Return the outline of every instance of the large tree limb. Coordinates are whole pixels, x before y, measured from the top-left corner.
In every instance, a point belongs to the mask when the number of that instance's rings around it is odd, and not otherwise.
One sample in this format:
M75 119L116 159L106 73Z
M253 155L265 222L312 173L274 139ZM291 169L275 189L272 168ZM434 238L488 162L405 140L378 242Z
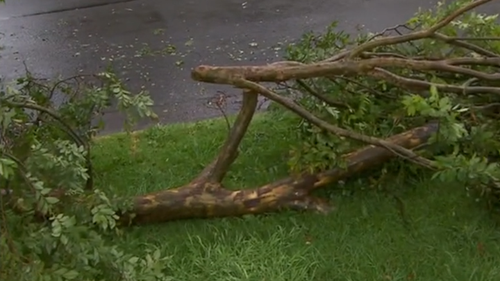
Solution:
M281 82L294 79L304 79L320 77L329 77L337 75L351 76L362 75L368 75L382 71L387 74L373 76L408 90L414 90L417 84L419 89L426 86L427 90L431 86L430 82L403 77L388 71L383 67L397 67L423 71L439 71L465 75L487 81L499 81L500 73L484 73L456 65L487 65L500 67L500 57L492 58L462 58L437 60L419 60L388 57L375 58L355 61L322 62L313 64L289 63L276 63L264 66L215 67L203 65L193 69L192 78L198 81L209 83L235 85L236 81L243 79L254 82ZM500 89L496 87L467 87L434 83L438 88L455 93L489 93L500 94Z
M311 195L312 191L382 163L395 155L389 151L375 146L369 146L352 153L345 155L346 168L337 168L314 174L304 174L299 176L286 178L254 189L245 189L234 191L222 188L220 184L207 182L192 183L176 189L169 189L135 197L133 210L129 213L122 215L122 224L135 224L154 223L191 218L204 218L234 216L239 216L247 214L258 214L268 212L277 211L288 208L295 209L311 209L326 213L331 209L324 201ZM432 123L392 137L385 141L409 149L422 145L438 128L438 124Z

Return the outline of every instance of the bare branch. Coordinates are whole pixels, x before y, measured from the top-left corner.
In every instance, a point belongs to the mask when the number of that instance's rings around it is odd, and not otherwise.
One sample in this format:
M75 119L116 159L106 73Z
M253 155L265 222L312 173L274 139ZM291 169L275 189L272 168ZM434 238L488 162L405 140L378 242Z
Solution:
M423 39L429 37L440 29L452 22L455 19L461 15L477 7L492 1L493 0L477 0L455 11L431 27L423 30L414 32L404 35L385 37L378 40L373 41L369 41L359 46L350 52L349 57L351 59L357 56L361 53L372 49L378 47L397 44L416 40Z

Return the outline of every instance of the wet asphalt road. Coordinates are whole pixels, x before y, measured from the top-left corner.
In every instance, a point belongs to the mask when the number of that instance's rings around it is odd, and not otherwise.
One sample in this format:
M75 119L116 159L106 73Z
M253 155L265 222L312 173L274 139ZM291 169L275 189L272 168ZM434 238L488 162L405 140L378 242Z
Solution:
M0 52L0 76L7 80L21 76L24 71L23 60L35 75L50 78L60 75L69 76L79 73L92 73L104 69L111 60L117 72L126 79L128 86L134 90L144 87L149 90L155 102L155 110L159 115L162 123L169 123L196 120L220 115L217 109L207 105L217 94L217 90L224 91L229 97L227 110L231 112L238 108L240 92L225 86L202 85L190 80L190 70L200 64L222 65L259 64L278 60L283 50L283 45L298 38L305 32L311 30L320 31L333 21L338 21L340 27L349 32L355 32L358 25L373 31L379 31L386 27L404 22L419 8L431 8L438 0L304 0L300 1L280 0L255 1L235 0L62 0L7 0L7 5L0 5L0 46L5 47ZM121 118L119 113L111 112L106 115L107 132L121 130ZM488 10L500 12L500 0L488 5ZM176 55L168 55L175 47ZM158 53L152 57L151 52Z

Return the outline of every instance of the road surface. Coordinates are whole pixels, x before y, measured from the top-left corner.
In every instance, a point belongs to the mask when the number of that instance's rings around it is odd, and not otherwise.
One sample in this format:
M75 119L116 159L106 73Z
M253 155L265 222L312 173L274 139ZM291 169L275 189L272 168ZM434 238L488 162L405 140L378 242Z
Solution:
M5 47L0 53L0 76L7 80L23 75L25 63L35 75L51 78L59 75L70 76L79 73L92 73L104 69L111 60L119 74L126 79L128 86L135 91L143 87L150 91L162 123L167 123L197 120L220 115L217 109L208 105L220 89L230 97L228 111L235 111L240 100L239 91L224 86L202 85L190 80L190 70L200 64L222 65L257 64L278 60L286 43L298 39L304 32L312 30L320 31L333 21L338 21L340 27L348 32L355 32L357 26L363 26L372 31L379 31L386 27L404 22L420 7L427 9L433 7L437 1L431 0L351 0L347 1L331 0L269 0L263 1L235 0L67 0L7 0L7 4L0 6L0 46ZM122 122L121 115L111 111L106 117L106 132L120 131ZM496 0L487 8L491 11L500 11L500 0ZM176 55L167 54L175 49Z

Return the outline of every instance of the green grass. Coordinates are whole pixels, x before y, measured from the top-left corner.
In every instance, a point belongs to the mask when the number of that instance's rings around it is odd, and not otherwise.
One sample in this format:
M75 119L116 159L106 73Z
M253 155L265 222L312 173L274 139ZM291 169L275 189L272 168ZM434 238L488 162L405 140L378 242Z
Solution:
M500 280L500 233L485 211L465 193L463 187L422 181L398 187L398 193L405 202L407 216L410 221L410 228L405 227L392 197L379 192L359 191L348 196L332 193L337 210L329 215L287 212L254 217L180 221L148 226L134 227L128 230L118 243L131 252L141 252L146 245L158 247L170 258L164 269L176 280L196 281L201 280L267 280L271 281L342 280ZM212 160L227 133L224 120L211 120L190 124L183 124L152 128L133 136L115 135L99 140L93 152L99 185L110 186L119 194L129 196L181 185L187 182ZM289 145L294 142L293 125L287 118L274 113L257 115L242 145L242 153L227 176L226 184L233 188L253 187L287 176L286 157Z

